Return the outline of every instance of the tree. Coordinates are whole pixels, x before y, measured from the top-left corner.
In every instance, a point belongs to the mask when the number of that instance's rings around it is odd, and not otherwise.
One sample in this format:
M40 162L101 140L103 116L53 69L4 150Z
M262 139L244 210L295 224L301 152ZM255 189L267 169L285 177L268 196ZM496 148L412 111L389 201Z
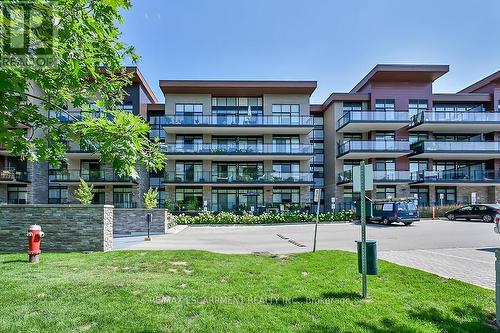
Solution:
M75 190L74 195L77 200L83 205L90 205L92 202L94 196L93 189L93 185L89 185L82 179L80 179L80 183L79 187Z
M53 61L50 66L20 66L2 63L0 67L0 142L15 155L34 161L45 160L57 167L63 159L69 141L83 142L96 150L102 162L109 162L120 176L137 176L136 167L139 163L152 170L158 170L163 167L164 159L159 143L148 140L149 126L140 117L118 111L117 105L121 104L125 93L124 87L130 83L131 75L125 70L124 61L129 60L136 63L138 59L133 47L119 41L120 33L118 27L123 21L120 11L131 7L130 0L60 0L56 1L34 0L28 2L20 0L1 1L2 13L13 13L21 6L30 10L40 22L47 22L47 17L51 18L58 36L52 40L54 29L36 29L36 37L50 47ZM26 22L11 15L0 20L0 40L3 44L9 42L11 35L28 28ZM81 110L84 114L83 119L76 118L67 110L69 106ZM72 122L62 121L50 116L51 112L65 114ZM93 101L100 110L101 117L95 117L95 110L89 106ZM26 48L28 55L36 54L36 45ZM30 128L27 135L25 128Z
M146 209L152 209L157 207L158 205L158 195L159 193L157 188L149 188L147 192L144 193L144 205Z

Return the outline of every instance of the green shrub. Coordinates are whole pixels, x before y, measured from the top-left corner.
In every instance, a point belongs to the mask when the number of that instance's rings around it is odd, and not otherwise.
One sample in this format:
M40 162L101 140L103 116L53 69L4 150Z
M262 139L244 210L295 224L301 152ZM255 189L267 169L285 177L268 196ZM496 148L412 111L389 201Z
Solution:
M144 193L144 207L147 209L152 209L157 207L158 205L158 197L159 191L158 193L158 188L152 189L154 188L149 188L147 192Z
M244 213L240 216L230 212L221 212L217 214L210 212L203 212L194 216L189 216L182 214L175 217L177 224L247 224L245 225L257 224L297 223L306 222L310 223L316 221L316 215L305 212L295 212L273 213L267 212L260 215L255 215L248 213ZM351 221L353 216L351 211L345 211L343 212L331 212L319 214L319 221L323 222L338 221Z
M444 214L449 211L457 208L462 207L459 205L447 205L443 206L435 206L436 216L437 217L444 217ZM432 216L432 207L419 207L419 214L421 218L431 218Z
M78 188L74 191L74 197L83 205L88 205L92 204L93 199L94 195L93 190L93 185L89 185L82 179L80 179L80 184Z

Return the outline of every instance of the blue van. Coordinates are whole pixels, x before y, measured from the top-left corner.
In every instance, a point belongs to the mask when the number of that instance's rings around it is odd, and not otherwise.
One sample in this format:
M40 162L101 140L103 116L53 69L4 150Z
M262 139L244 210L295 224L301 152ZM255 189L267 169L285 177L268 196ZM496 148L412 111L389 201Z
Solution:
M391 201L387 200L383 201L378 201L374 200L372 204L372 212L369 218L370 221L377 222L384 224L389 225L396 222L401 223L408 226L409 225L416 221L419 221L419 214L418 209L413 200L405 200Z

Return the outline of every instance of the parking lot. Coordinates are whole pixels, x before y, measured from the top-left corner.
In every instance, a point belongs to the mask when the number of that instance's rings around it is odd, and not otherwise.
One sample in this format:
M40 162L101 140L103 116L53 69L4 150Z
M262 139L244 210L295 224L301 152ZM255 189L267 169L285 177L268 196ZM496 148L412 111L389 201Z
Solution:
M367 234L369 239L377 240L379 258L403 265L420 269L445 277L454 278L485 287L493 289L495 284L494 263L494 249L500 246L500 235L493 233L493 223L433 220L424 220L409 226L395 225L387 226L374 224L368 225ZM314 225L296 225L232 226L177 226L171 232L164 235L154 235L152 242L145 242L143 236L115 238L114 249L135 249L139 250L154 249L176 250L183 249L194 249L225 253L252 253L256 252L289 253L312 251ZM338 249L350 251L356 251L355 240L359 239L360 228L359 224L321 224L319 227L317 249L322 250Z

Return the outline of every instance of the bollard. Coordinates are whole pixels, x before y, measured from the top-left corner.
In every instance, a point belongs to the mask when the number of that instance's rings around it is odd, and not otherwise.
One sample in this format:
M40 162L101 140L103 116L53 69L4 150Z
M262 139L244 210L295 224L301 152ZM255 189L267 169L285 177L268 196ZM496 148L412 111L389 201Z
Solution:
M433 206L432 209L432 219L435 220L436 218L435 206Z
M147 213L146 215L147 223L147 238L146 236L145 241L151 241L150 232L150 227L152 219L152 215L151 213Z

